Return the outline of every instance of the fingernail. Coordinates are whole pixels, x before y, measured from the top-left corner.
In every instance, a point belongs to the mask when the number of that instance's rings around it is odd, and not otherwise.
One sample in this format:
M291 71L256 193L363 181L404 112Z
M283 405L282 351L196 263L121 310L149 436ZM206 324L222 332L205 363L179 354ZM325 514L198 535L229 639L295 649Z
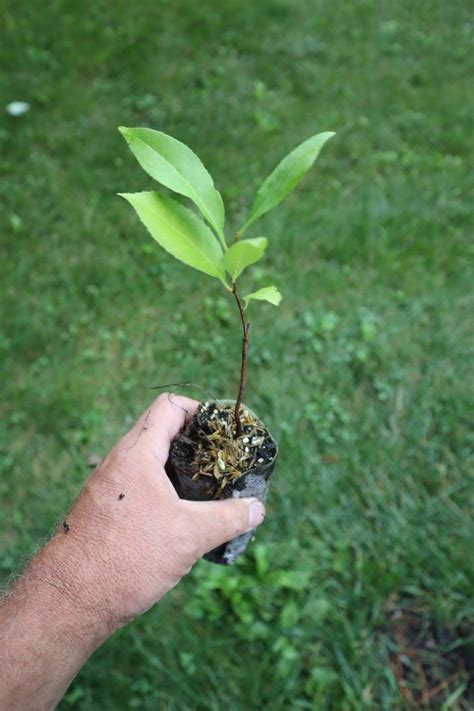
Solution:
M265 507L260 501L256 500L250 504L249 509L249 527L254 528L261 524L265 517Z

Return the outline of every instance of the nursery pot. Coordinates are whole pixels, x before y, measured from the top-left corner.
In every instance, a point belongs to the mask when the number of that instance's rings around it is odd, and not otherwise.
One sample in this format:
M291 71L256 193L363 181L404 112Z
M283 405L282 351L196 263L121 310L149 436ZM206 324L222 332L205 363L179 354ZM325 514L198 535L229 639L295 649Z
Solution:
M245 438L251 448L254 442L258 442L252 466L232 476L230 480L223 478L219 480L210 474L200 475L193 464L196 451L199 446L200 436L204 437L211 420L225 413L220 409L225 407L227 420L231 409L236 403L232 400L217 400L210 403L201 403L200 408L184 430L173 439L166 468L167 473L180 498L193 501L216 500L230 498L256 497L265 504L270 480L278 454L278 445L261 420L248 408L242 404L241 412L245 412L257 423L258 437L252 437L253 426L249 424L242 424L241 447L245 449ZM209 561L225 565L232 564L245 549L253 536L255 530L251 530L231 540L206 554L204 558Z

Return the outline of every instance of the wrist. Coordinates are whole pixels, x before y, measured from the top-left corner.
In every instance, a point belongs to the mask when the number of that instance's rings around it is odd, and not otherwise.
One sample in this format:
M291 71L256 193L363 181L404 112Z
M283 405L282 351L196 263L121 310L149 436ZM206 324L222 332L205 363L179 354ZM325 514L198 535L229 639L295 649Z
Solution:
M116 628L112 615L102 600L98 590L93 591L88 580L81 579L80 565L75 565L77 558L74 554L74 545L68 546L67 555L61 542L54 538L44 548L40 550L29 564L14 588L13 594L18 594L26 607L36 611L44 629L50 629L53 636L63 636L65 646L70 645L88 656L110 636Z

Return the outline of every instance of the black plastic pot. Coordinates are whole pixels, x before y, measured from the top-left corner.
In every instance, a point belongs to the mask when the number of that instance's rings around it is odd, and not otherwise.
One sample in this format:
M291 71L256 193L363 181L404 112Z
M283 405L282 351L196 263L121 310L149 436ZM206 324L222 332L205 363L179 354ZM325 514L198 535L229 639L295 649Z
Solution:
M183 442L182 438L185 432L178 435L172 442L168 461L166 467L167 473L180 498L193 501L199 501L232 498L257 497L262 503L266 501L270 479L273 472L278 453L277 443L265 427L268 438L268 454L267 461L257 465L243 473L220 490L214 479L209 477L200 477L194 480L182 463ZM211 562L228 565L233 564L239 555L244 551L254 534L252 530L239 536L206 554L204 558ZM236 401L228 400L218 400L215 405L233 405ZM254 413L245 406L248 411L257 419Z

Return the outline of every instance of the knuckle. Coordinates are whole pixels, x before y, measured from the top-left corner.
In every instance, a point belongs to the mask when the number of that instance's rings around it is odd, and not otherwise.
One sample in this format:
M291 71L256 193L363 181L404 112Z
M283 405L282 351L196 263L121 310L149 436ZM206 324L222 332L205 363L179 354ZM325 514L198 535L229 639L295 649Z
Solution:
M167 403L171 394L168 392L163 392L158 395L158 396L155 401L155 404L160 406Z
M128 458L130 446L130 440L129 433L128 433L119 439L107 454L102 463L102 469L106 466L110 468L118 468L122 467Z
M124 437L114 445L96 470L95 475L103 480L121 480L126 479L131 468L130 457L128 449L128 444Z

